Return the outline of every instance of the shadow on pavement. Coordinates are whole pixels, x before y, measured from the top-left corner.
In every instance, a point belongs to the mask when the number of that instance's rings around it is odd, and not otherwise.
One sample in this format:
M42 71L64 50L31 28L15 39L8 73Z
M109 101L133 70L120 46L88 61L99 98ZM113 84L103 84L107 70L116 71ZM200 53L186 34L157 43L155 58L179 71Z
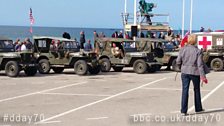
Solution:
M206 110L205 111L191 114L190 115L200 114L204 114L217 113L224 112L224 108L220 108L216 109Z

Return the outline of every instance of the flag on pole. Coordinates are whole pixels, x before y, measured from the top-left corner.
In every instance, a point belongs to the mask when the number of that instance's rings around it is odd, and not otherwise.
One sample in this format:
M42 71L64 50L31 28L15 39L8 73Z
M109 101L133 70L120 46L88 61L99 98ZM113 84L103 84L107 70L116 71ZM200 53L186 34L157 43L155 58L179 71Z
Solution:
M30 14L29 12L30 22L30 31L29 31L32 35L33 31L32 26L34 23L34 19L32 11L32 8L30 8Z
M30 19L30 24L33 25L34 23L34 18L32 12L32 8L30 8L30 15L29 13Z
M185 45L188 41L188 35L190 35L190 31L188 31L185 35L180 44L182 48L183 47L185 46Z

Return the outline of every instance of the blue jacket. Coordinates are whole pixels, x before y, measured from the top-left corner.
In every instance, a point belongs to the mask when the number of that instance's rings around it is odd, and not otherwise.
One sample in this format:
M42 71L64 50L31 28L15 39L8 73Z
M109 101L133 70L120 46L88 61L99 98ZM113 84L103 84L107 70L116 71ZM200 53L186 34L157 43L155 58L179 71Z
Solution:
M87 51L91 51L93 49L91 44L87 43L86 42L84 50Z

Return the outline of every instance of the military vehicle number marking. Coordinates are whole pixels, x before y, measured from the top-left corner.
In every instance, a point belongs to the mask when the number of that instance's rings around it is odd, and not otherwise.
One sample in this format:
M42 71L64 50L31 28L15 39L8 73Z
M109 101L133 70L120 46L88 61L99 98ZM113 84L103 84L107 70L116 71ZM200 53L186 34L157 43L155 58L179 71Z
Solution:
M223 45L223 38L217 38L216 43L218 45Z
M46 40L39 40L38 42L38 46L41 47L46 47Z

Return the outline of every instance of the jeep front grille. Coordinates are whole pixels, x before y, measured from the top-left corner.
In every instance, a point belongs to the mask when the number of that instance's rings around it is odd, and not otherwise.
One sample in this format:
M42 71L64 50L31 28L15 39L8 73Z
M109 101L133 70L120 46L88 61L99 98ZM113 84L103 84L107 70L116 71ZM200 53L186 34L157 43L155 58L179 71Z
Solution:
M34 58L33 54L29 53L22 53L20 54L21 56L21 62L24 63L30 63L34 62Z

